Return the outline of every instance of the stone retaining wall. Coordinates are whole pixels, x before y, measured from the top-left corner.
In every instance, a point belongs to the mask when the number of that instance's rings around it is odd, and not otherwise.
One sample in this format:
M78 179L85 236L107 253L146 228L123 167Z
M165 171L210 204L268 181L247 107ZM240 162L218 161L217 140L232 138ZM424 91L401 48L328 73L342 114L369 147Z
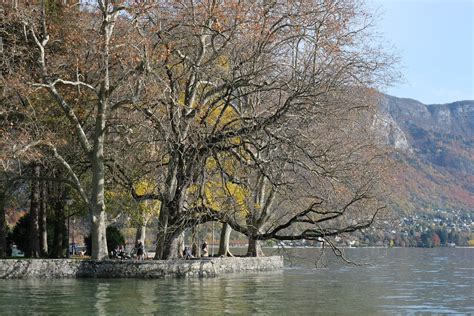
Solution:
M8 259L0 260L0 279L50 278L72 278L81 277L104 278L154 278L177 277L215 277L221 274L239 272L254 272L278 270L283 268L283 258L278 256L253 258L248 257L222 258L212 258L189 260L150 260L145 261L123 260L105 260L101 261L69 259Z

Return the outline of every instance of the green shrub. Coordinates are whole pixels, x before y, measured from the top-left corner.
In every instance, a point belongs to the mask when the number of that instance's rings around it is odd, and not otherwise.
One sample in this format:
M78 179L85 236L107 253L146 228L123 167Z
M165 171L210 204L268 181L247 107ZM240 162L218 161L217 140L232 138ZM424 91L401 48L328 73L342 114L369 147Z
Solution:
M17 246L18 249L26 253L27 253L29 249L28 228L29 223L30 219L29 213L27 213L19 219L9 237L9 243L14 242Z
M117 246L125 244L125 239L123 235L119 229L117 227L113 226L108 226L106 229L106 233L107 245L109 253L116 248L117 248ZM84 237L84 242L86 246L88 255L89 254L91 254L92 250L91 239L91 235L89 234L88 236Z
M123 235L119 229L117 227L113 226L108 226L106 230L107 247L108 247L109 252L117 248L117 246L125 244L125 240Z

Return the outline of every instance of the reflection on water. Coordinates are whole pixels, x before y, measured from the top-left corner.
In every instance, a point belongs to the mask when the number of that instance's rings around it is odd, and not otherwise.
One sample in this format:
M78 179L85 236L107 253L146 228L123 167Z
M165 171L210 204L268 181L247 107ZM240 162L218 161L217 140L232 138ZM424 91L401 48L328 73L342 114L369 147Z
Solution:
M103 283L97 283L95 289L95 302L94 306L96 311L100 314L105 314L106 310L106 306L110 304L107 304L112 301L108 297L110 284L105 282Z
M0 314L23 314L28 311L43 314L98 315L109 314L191 314L196 315L219 314L359 314L410 314L418 312L427 313L474 313L474 249L351 249L348 256L360 262L371 262L371 265L350 266L331 263L326 269L314 269L316 249L296 249L291 251L298 256L284 271L256 274L234 274L212 279L125 280L82 279L74 280L0 280Z

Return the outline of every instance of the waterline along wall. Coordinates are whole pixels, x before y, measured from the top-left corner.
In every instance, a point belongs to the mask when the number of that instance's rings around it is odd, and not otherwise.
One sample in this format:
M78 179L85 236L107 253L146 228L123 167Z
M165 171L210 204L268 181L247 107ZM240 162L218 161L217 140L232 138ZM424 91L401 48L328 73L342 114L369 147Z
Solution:
M123 260L105 260L101 261L68 259L8 259L0 260L0 279L56 278L74 278L81 277L104 278L155 278L178 277L215 277L221 274L239 272L254 272L279 270L283 268L283 258L279 256L259 257L210 258L189 260L149 260L145 261Z

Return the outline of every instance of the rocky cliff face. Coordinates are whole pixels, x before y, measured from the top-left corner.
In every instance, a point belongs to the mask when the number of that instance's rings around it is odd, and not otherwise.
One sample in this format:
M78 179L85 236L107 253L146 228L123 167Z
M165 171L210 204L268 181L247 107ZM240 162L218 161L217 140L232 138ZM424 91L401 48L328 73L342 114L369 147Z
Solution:
M397 197L401 202L401 208L420 208L425 210L440 208L474 210L474 101L461 101L447 104L433 105L426 105L415 100L399 98L383 95L380 102L380 112L378 125L387 142L398 149L400 161L403 166L402 171L396 176L399 187Z

